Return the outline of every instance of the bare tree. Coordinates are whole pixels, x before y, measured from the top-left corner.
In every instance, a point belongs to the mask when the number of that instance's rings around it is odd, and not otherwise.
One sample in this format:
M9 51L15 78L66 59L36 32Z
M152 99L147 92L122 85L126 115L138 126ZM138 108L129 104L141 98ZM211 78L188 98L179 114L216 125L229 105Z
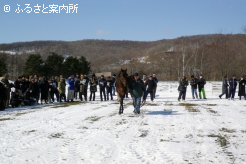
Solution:
M244 26L242 30L244 34L245 33L246 35L246 26Z

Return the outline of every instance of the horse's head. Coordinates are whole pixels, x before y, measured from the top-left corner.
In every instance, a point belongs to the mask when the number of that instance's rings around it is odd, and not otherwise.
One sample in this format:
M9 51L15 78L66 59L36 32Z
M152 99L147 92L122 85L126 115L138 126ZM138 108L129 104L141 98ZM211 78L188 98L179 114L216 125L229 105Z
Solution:
M126 78L128 77L127 70L128 69L122 69L121 67L121 70L119 74L120 75Z

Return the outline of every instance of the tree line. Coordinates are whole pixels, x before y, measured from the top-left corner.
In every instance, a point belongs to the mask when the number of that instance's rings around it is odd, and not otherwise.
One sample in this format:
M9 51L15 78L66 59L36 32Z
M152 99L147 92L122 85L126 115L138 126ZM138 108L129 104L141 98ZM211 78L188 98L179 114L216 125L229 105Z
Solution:
M65 77L76 74L87 74L89 73L91 69L90 64L83 55L78 58L71 56L66 56L64 57L55 53L52 52L46 59L46 60L42 59L41 55L39 54L33 54L29 55L24 65L24 74L29 75L34 75L50 77L53 76L62 75ZM6 61L7 62L6 58L3 57L5 56L1 56L0 59L0 76L2 76L6 73L8 72L7 65Z

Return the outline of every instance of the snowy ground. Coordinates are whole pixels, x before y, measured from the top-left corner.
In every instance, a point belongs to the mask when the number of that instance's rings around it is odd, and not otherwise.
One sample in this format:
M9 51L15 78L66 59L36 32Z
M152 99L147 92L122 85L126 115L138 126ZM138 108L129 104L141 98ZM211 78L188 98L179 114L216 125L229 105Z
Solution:
M113 163L111 164L120 163L124 164L129 163L166 163L175 164L192 163L196 164L219 163L223 164L228 163L246 163L246 101L231 101L223 99L218 99L219 91L216 91L211 84L207 84L207 100L192 100L189 87L186 102L177 102L177 87L176 83L169 83L163 82L158 85L157 98L153 103L148 101L146 105L142 107L142 113L137 116L133 114L133 109L130 98L125 101L125 110L123 115L117 115L119 106L116 101L102 102L98 101L83 103L77 102L66 104L59 104L43 106L24 107L16 109L6 109L8 110L0 113L0 164L43 163L41 164L69 163L73 164L78 163Z

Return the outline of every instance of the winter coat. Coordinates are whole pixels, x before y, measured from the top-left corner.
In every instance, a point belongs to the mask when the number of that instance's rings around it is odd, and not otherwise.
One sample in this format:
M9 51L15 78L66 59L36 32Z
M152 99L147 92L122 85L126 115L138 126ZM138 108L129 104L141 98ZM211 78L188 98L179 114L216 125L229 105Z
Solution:
M77 79L75 81L75 89L74 87L75 92L79 92L80 88L80 81L81 80Z
M20 90L21 89L20 84L21 83L20 80L16 80L14 83L14 85L15 89Z
M235 79L230 79L229 82L229 89L232 90L236 90L237 84L237 80Z
M240 80L239 83L239 87L238 96L245 96L245 92L246 80L242 79L244 80Z
M182 92L186 91L188 84L188 80L184 79L182 79L179 83L178 91Z
M3 78L1 81L5 86L6 87L8 92L10 93L11 89L11 84L10 84L8 79Z
M147 91L149 92L153 92L157 85L155 81L153 79L151 80L147 80L146 83Z
M97 81L96 77L93 77L91 78L89 84L90 82L90 91L93 92L97 92Z
M44 100L48 99L49 84L47 80L43 80L39 83L39 87L41 92L41 100L43 100L46 99Z
M39 93L39 86L37 82L32 82L31 84L30 82L29 89L29 90L32 96L34 97L38 95Z
M112 88L114 85L113 79L111 78L109 78L107 79L107 83L106 87L108 88Z
M198 87L200 91L202 88L204 88L205 84L206 84L206 80L204 78L200 78L198 81Z
M99 80L99 85L100 89L105 89L107 85L107 82L105 78L103 78Z
M26 92L30 85L30 82L26 80L22 80L20 83L20 88L23 94Z
M222 88L222 92L227 92L228 91L228 87L229 85L227 79L224 79L223 81Z
M84 80L80 80L79 87L79 92L83 94L85 94L87 90L86 81L86 79L82 79Z
M8 91L8 90L7 86L4 82L0 81L0 101L4 101L7 100L7 99L8 95L7 97Z
M138 81L134 80L133 80L131 84L129 85L129 89L128 87L130 93L132 97L137 98L138 98L142 97L145 91L145 89L144 82L140 79L136 80Z
M66 83L64 82L60 82L62 81L58 82L58 90L60 94L65 94L66 87Z
M6 105L6 102L8 98L8 93L9 93L7 89L7 87L1 80L0 83L0 110L4 110Z
M198 79L196 78L192 78L190 82L190 84L193 89L197 89L198 83Z
M74 90L75 88L75 81L73 79L69 79L68 82L69 86L69 90Z
M155 84L155 89L157 87L158 79L155 77L153 77L153 79L156 85Z
M112 77L112 86L114 87L116 82L116 78L114 77Z

